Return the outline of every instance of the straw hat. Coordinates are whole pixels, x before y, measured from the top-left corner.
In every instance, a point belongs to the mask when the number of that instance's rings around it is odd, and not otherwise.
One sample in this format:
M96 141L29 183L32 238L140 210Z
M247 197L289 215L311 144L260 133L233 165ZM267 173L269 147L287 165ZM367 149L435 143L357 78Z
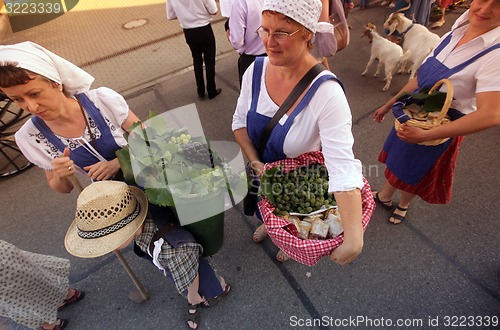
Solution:
M75 219L68 230L65 239L65 247L70 254L83 258L91 258L101 256L115 250L134 235L144 222L148 208L148 202L145 194L141 189L116 181L101 181L93 183L85 188L78 197Z

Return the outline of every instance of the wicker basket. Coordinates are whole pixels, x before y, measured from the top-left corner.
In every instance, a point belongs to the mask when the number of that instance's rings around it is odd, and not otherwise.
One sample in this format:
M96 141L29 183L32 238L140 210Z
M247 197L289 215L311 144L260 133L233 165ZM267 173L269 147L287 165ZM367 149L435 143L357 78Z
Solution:
M395 119L395 129L398 130L404 125L408 125L427 130L440 126L449 122L449 120L445 120L448 111L451 105L453 98L453 86L450 80L446 79L442 79L435 84L429 91L428 93L431 94L443 84L446 84L447 88L447 93L445 101L438 117L433 120L432 122L419 120L412 118L408 120L403 124L400 123L398 119ZM445 142L450 138L444 138L418 143L421 145L431 146L435 146Z

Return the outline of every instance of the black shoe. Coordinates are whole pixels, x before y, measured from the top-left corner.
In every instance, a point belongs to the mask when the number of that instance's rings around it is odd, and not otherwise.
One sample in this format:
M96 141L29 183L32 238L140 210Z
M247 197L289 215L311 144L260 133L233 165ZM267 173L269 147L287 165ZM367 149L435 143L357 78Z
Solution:
M204 99L206 95L204 94L206 93L198 93L199 100L200 99Z
M220 94L222 90L221 88L216 88L216 89L214 94L209 94L208 97L209 99L213 99L214 98Z

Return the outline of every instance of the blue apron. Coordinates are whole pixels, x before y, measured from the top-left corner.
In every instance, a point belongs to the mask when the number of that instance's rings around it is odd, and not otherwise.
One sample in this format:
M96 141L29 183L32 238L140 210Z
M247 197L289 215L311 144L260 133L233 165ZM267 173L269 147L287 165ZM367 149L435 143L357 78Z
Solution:
M412 185L416 185L431 169L440 156L445 152L452 142L453 138L437 146L427 146L407 143L398 138L396 132L395 128L392 128L383 148L387 153L386 165L397 178L406 183ZM435 49L432 57L429 57L420 67L417 73L418 81L418 90L422 90L434 86L439 80L447 78L471 64L484 55L500 47L500 44L494 45L482 51L466 61L452 68L449 68L439 61L436 57L450 42L452 35L451 32ZM455 115L453 119L457 119Z
M327 80L333 80L337 81L345 92L344 88L341 82L332 75L323 75L317 79L308 90L302 99L287 119L283 125L279 121L275 126L271 133L265 148L263 155L259 155L262 162L267 163L281 160L286 158L283 148L285 138L292 125L295 118L308 104L321 84ZM258 113L257 112L258 101L260 92L262 73L263 69L264 57L258 57L255 59L254 70L252 80L252 99L250 108L247 114L247 133L252 142L255 147L259 146L264 130L271 118Z
M122 148L117 145L109 127L106 123L104 118L91 100L84 93L75 96L96 124L101 134L100 138L96 138L92 144L97 151L108 161L113 160L116 156L115 152ZM70 159L74 161L75 164L81 168L95 164L99 162L98 159L81 146L71 150ZM43 134L43 136L61 152L63 152L65 147L66 147L58 137L57 138L43 120L38 117L34 116L31 119L36 128Z

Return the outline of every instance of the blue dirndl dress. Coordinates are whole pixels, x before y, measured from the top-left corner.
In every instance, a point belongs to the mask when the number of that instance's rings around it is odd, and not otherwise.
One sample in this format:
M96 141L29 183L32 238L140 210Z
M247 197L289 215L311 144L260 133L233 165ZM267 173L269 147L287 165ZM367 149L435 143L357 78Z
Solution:
M278 122L272 131L266 145L263 154L259 156L262 163L269 163L288 158L283 150L284 143L286 136L290 129L295 119L304 109L308 104L321 84L328 80L333 80L338 82L345 92L343 84L331 74L329 75L323 75L316 79L309 88L306 93L283 124ZM266 127L271 118L258 113L257 112L259 96L261 88L261 82L265 57L256 57L254 64L254 69L252 79L252 98L250 108L247 114L247 134L257 150ZM261 220L261 216L257 208L256 215Z
M387 169L385 175L389 182L395 187L401 190L418 195L427 202L440 204L449 202L451 198L451 190L457 153L463 137L451 138L444 143L436 146L427 146L407 143L397 137L394 126L384 144L383 149L378 160L387 164ZM422 64L417 73L419 90L430 88L442 79L448 78L471 64L484 55L500 47L499 43L487 48L468 60L450 69L435 58L450 42L452 36L451 32L435 49L432 57L430 57ZM438 183L439 180L444 180L447 184ZM443 157L447 157L447 161L443 161ZM438 169L438 165L446 167Z

